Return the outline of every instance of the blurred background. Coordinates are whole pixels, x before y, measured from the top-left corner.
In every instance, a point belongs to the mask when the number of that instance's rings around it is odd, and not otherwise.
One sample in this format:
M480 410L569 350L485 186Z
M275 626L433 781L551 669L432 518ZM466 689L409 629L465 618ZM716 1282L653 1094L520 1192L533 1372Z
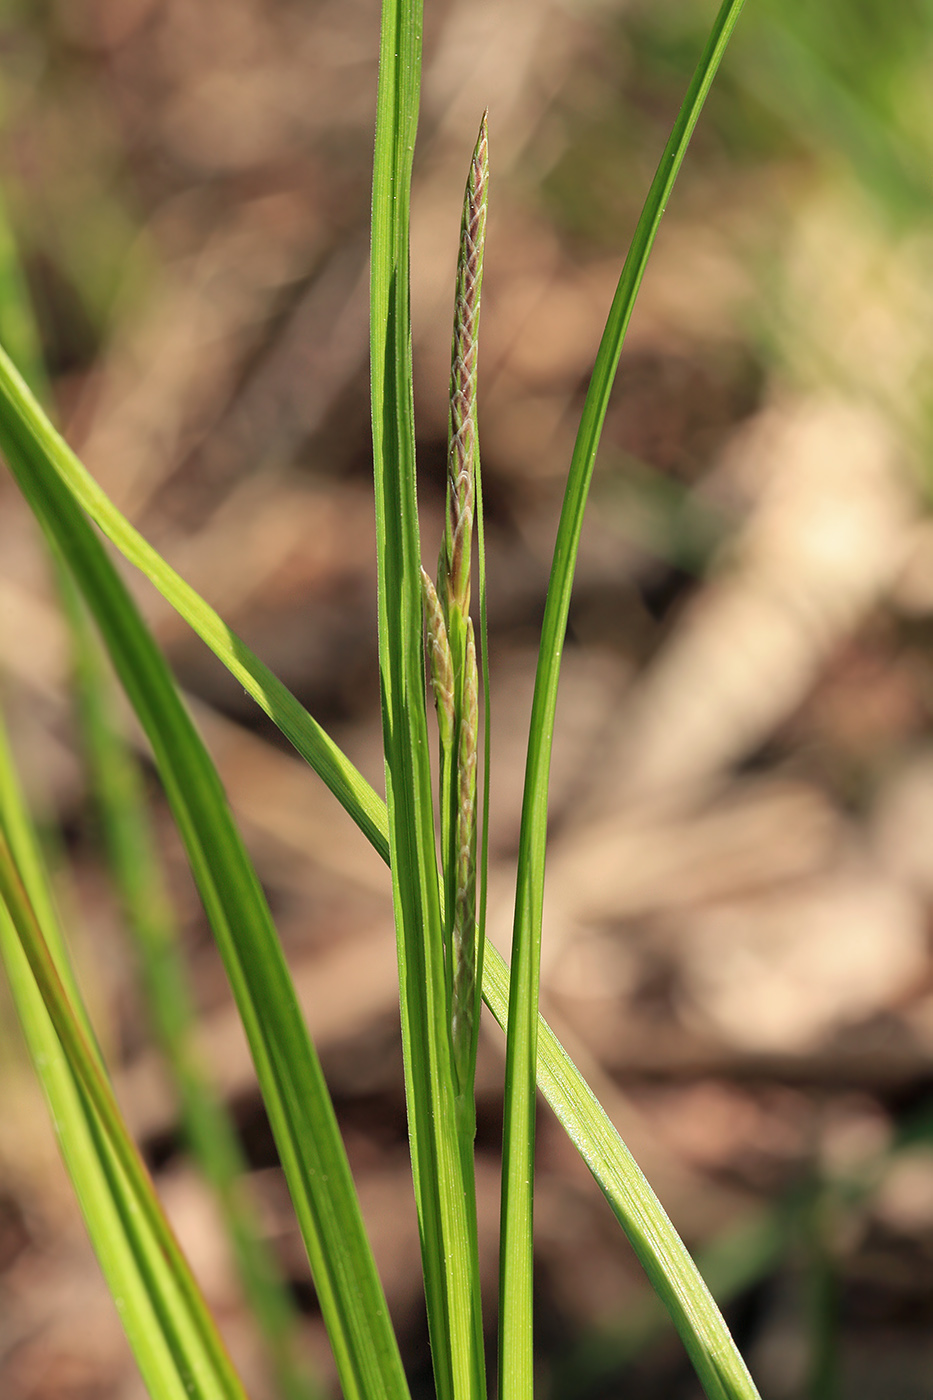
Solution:
M818 6L749 0L663 224L622 359L585 531L558 710L543 971L544 1009L602 1099L718 1293L766 1400L930 1396L933 1361L933 524L929 512L933 434L933 3L824 0ZM99 482L150 540L277 672L381 789L367 368L367 244L379 18L377 0L5 0L0 11L0 186L35 310L59 422ZM429 0L413 208L414 347L425 559L440 541L452 290L463 183L482 108L489 106L492 174L480 367L493 721L490 934L506 949L536 640L559 505L589 370L641 202L715 10L694 0ZM416 1396L431 1391L403 1103L390 895L386 872L330 796L160 598L127 571L215 756L265 883L337 1104ZM275 1394L210 1199L183 1146L176 1103L148 1031L132 948L110 889L69 698L70 653L38 535L9 477L0 477L0 661L3 699L32 803L69 860L62 889L81 977L127 1113L255 1400ZM4 991L0 993L0 1391L6 1400L136 1400L143 1392L82 1228ZM541 1395L558 1400L695 1397L699 1390L610 1212L548 1110L541 1108L536 1221ZM304 1257L219 961L153 778L151 796L199 1009L199 1051L235 1117L263 1227L302 1313L302 1347L326 1386L333 1375ZM480 1051L478 1159L481 1240L493 1333L503 1039L491 1022Z

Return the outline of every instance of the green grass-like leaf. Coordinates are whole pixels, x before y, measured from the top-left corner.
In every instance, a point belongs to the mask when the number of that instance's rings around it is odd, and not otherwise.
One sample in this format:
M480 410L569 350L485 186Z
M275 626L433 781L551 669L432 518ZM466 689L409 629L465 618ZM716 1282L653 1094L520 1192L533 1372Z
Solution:
M653 242L699 114L745 0L724 0L658 166L628 252L598 352L579 427L560 519L542 628L526 765L511 960L509 1028L507 1037L500 1272L500 1394L503 1400L525 1400L533 1394L533 1206L537 1016L550 761L561 658L584 511L610 394L626 332Z
M259 1233L258 1224L242 1186L247 1167L230 1117L200 1066L192 1042L194 1013L175 923L154 844L139 766L112 722L109 703L112 680L103 665L98 643L77 591L53 544L49 547L58 594L71 639L78 713L89 774L101 816L109 865L139 957L143 993L178 1096L182 1122L192 1153L215 1193L250 1309L264 1340L281 1400L313 1400L318 1393L298 1355L299 1314ZM40 336L13 233L0 200L0 332L21 372L41 400L51 402L40 348ZM38 861L32 860L34 900L41 890ZM46 929L52 929L51 909L46 907ZM81 1005L71 987L73 1006ZM21 852L28 851L28 842L20 841ZM60 972L68 965L60 958Z
M215 1195L249 1308L265 1344L280 1400L313 1400L320 1393L299 1358L299 1314L268 1247L261 1237L258 1219L243 1185L248 1169L231 1117L200 1062L194 1044L195 1008L180 947L177 925L158 859L140 767L116 728L109 703L112 680L103 663L97 639L66 570L59 565L60 595L71 635L79 717L91 784L100 814L109 867L138 959L141 984L157 1043L165 1059L178 1100L181 1123L191 1154Z
M98 625L118 675L148 737L233 988L291 1192L345 1394L367 1400L407 1396L407 1386L326 1085L303 1019L262 891L229 812L224 792L205 748L180 701L168 668L90 525L49 464L42 441L61 442L9 363L0 366L0 376L11 393L0 419L0 445L31 506L62 553ZM10 409L14 400L29 407L28 419Z
M757 1400L758 1393L722 1317L693 1260L649 1184L595 1096L544 1018L539 1015L537 1030L537 1083L597 1182L625 1232L649 1278L675 1324L710 1400ZM488 1005L504 1030L508 1028L509 972L497 949L488 945L484 990Z
M68 967L34 831L23 804L4 729L0 723L0 949L27 1044L52 1113L62 1154L78 1196L88 1231L146 1385L157 1400L245 1400L245 1395L202 1297L159 1204L147 1173L123 1124Z
M243 1393L210 1314L169 1227L138 1154L119 1120L83 1004L72 976L36 834L23 801L5 730L0 720L0 829L3 846L3 881L8 893L0 920L0 947L26 1041L49 1105L65 1163L74 1184L91 1238L144 1380L153 1396L240 1397ZM0 203L0 328L36 391L48 397L39 336L10 224ZM66 597L78 607L62 566L56 571ZM42 984L57 997L53 1009L43 997ZM77 1057L64 1048L71 1042L78 1050ZM68 1029L56 1031L56 1019Z

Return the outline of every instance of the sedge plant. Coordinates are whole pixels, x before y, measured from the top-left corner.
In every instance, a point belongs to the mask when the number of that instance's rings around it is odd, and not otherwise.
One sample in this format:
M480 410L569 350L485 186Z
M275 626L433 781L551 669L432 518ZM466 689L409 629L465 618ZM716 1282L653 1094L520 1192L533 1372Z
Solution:
M568 477L545 612L528 745L511 966L483 941L485 819L477 838L477 773L482 755L484 805L489 793L481 491L476 395L489 136L484 116L467 183L455 302L446 519L436 578L422 567L416 493L409 287L410 184L419 105L422 15L419 0L383 0L372 207L371 391L378 571L379 654L386 782L384 803L301 704L113 506L56 431L6 354L0 352L0 449L87 610L150 746L243 1021L334 1354L341 1390L349 1400L408 1396L408 1387L329 1094L259 880L233 821L220 779L179 695L168 667L115 569L98 530L155 585L254 698L335 795L390 867L397 938L402 1035L413 1177L435 1381L438 1400L478 1400L488 1394L473 1165L475 1063L481 996L507 1034L497 1371L501 1400L529 1400L534 1393L533 1207L536 1092L541 1089L593 1174L675 1324L710 1400L750 1400L758 1393L695 1264L602 1108L537 1010L549 765L561 655L584 508L616 366L650 249L701 109L744 2L723 0L639 218L600 344ZM236 1398L244 1392L119 1112L73 977L36 839L5 742L0 747L0 947L88 1226L150 1395ZM439 738L437 797L429 754L427 688L434 696ZM473 555L478 566L479 648L471 608ZM486 743L480 745L479 669L486 692Z

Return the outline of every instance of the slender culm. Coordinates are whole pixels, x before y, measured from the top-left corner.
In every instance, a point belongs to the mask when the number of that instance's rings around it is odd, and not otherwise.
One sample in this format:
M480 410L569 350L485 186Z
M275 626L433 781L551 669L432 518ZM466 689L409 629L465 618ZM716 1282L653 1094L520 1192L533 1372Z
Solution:
M454 960L451 1022L455 1069L461 1093L471 1089L475 1047L477 935L476 918L476 853L477 831L476 793L478 739L478 674L472 621L468 620L459 735L458 776L456 893L452 944Z

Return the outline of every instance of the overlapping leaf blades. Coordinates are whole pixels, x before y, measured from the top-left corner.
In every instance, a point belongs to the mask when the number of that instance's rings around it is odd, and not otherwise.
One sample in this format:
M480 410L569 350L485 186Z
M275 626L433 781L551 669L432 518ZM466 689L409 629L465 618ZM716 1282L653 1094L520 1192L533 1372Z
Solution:
M407 1387L330 1099L302 1016L263 893L234 824L216 771L182 704L164 660L82 511L38 448L37 435L63 445L9 362L3 361L0 375L10 396L0 416L0 445L32 508L66 560L101 633L119 677L147 735L225 964L250 1046L308 1254L346 1396L369 1400L385 1396L407 1397ZM26 416L6 410L15 402L27 410Z
M389 837L399 959L400 994L412 1164L421 1235L426 1298L436 1383L440 1400L485 1396L484 1360L471 1155L460 1152L435 838L425 696L420 549L416 498L409 292L409 216L411 169L418 113L421 47L421 4L385 0L383 12L373 189L371 280L371 385L379 598L379 648Z

